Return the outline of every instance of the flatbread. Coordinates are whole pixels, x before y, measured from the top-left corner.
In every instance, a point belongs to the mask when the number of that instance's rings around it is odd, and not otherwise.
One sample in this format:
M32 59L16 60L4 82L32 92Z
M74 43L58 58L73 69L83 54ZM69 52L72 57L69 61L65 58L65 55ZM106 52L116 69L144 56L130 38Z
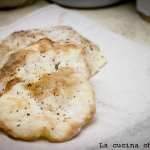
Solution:
M49 141L56 142L63 142L69 140L77 134L85 124L86 124L91 120L95 113L95 97L93 92L85 76L77 70L66 67L64 68L58 69L58 71L50 74L46 73L41 76L41 79L35 82L32 81L28 82L22 82L15 78L9 84L6 91L4 93L0 98L0 126L10 134L16 138L27 140L34 140L40 137L46 137Z
M1 60L0 64L0 68L6 63L10 55L20 49L24 48L30 44L34 43L40 40L41 39L45 38L49 39L53 42L57 43L60 45L68 45L72 44L85 49L87 55L86 56L86 60L87 58L89 68L91 72L91 76L92 76L97 72L98 72L101 67L103 67L106 62L106 60L102 52L100 51L98 46L86 38L81 35L69 26L55 26L48 29L35 29L18 31L13 33L4 40L3 41L0 45L0 60Z
M90 69L89 69L85 55L86 55L86 51L82 48L72 44L62 45L58 45L58 43L54 43L50 40L46 38L40 40L35 43L31 44L25 48L21 49L16 52L11 54L9 58L5 64L0 70L0 92L1 96L3 94L8 83L12 80L16 78L20 79L19 80L28 82L32 81L36 82L44 73L48 73L55 72L59 69L65 67L70 67L78 70L85 74L87 80L90 76Z
M0 119L0 127L2 128L14 137L25 140L34 140L40 137L46 137L49 141L56 142L63 142L69 140L73 137L78 134L82 127L92 119L95 113L95 96L93 91L88 82L88 79L96 73L107 62L103 54L99 49L99 47L78 33L70 27L66 26L56 26L48 29L34 29L14 32L0 43Z

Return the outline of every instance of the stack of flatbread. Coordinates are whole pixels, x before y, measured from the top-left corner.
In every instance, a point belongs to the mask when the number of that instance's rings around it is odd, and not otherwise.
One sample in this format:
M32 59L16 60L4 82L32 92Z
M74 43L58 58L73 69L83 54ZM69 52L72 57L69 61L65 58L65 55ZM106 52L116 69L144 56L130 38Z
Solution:
M78 134L82 127L92 119L95 113L95 96L91 87L88 82L89 78L99 71L99 70L106 62L103 54L99 49L99 47L75 31L71 27L65 26L56 26L49 29L35 29L15 32L13 33L0 43L0 127L14 137L26 140L34 140L40 137L46 137L49 141L56 142L63 142L69 140L77 134Z

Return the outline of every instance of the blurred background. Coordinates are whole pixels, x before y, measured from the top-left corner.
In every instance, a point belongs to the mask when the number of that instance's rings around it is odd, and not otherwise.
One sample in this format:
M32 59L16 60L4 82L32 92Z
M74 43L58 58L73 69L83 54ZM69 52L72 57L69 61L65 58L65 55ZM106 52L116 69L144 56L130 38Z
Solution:
M39 9L49 5L56 4L71 10L79 13L95 21L100 25L108 29L129 39L136 42L150 46L150 0L0 0L0 27L4 27L18 20L32 12ZM45 15L49 15L51 14L47 14Z

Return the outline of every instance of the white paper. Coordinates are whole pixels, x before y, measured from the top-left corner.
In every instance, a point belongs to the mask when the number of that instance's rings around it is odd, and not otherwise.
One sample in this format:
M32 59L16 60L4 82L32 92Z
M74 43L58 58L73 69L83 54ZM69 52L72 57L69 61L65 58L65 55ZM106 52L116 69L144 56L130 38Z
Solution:
M46 27L57 25L67 25L71 26L80 33L94 42L99 45L107 58L107 65L99 71L100 72L90 79L90 83L96 95L96 104L97 110L94 119L87 125L83 129L76 137L69 141L64 143L53 143L40 139L33 142L28 142L19 140L15 140L6 135L2 132L0 132L0 150L6 150L10 149L15 150L67 150L65 149L74 150L78 149L83 150L91 150L104 149L99 147L99 143L107 143L109 147L108 149L114 149L112 144L117 143L125 144L128 143L139 144L139 150L144 149L143 144L150 143L150 47L134 43L117 34L111 32L100 26L91 20L80 15L72 11L54 5L50 5L34 12L28 16L13 24L6 27L0 28L0 39L3 39L13 32L17 30Z

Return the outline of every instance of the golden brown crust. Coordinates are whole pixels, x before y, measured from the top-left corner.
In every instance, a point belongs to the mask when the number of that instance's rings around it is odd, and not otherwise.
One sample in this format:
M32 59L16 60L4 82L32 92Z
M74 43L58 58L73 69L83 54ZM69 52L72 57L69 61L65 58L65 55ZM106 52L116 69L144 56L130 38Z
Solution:
M15 75L16 71L19 67L25 63L27 57L25 56L32 54L33 54L36 52L32 50L25 51L27 50L23 50L12 54L9 58L7 62L0 70L0 80L3 80L3 78L10 77L16 76Z
M34 140L40 137L47 137L49 141L56 142L64 142L72 138L79 133L82 127L90 121L93 117L95 113L95 99L94 94L90 86L87 81L82 75L78 70L78 72L68 67L66 68L62 68L57 71L50 74L43 74L39 82L34 82L29 85L26 83L16 83L19 82L14 80L11 87L0 99L0 126L10 134L16 138L30 141ZM36 98L31 94L35 92L37 95L38 91L39 93ZM14 91L18 90L19 95L14 95ZM57 87L57 93L53 94L56 89ZM68 112L72 111L71 117ZM40 91L45 92L41 95ZM81 117L77 114L82 113ZM52 106L50 110L49 105L53 105ZM35 107L40 107L40 110L39 110ZM28 97L23 94L27 93ZM27 99L23 99L24 96ZM13 124L9 123L13 121ZM26 87L26 90L23 88Z
M16 77L17 79L16 74L16 73L21 66L25 65L26 58L28 58L25 56L33 54L36 52L32 50L25 51L27 50L23 50L12 54L11 55L6 63L0 70L0 84L3 84L0 86L4 86L2 87L1 87L0 91L0 95L2 95L4 93L7 83L15 79Z
M79 82L79 80L75 75L72 81L72 79L73 73L74 75L74 71L69 68L65 67L67 68L61 68L59 71L59 72L56 72L51 73L43 74L39 81L35 82L37 83L32 83L32 82L25 85L26 89L30 90L32 94L35 98L41 99L41 100L51 95L57 96L61 94L62 90L66 92L68 95L69 96L73 96L71 87L72 87ZM61 74L59 73L61 70L63 70L63 72Z
M22 81L18 78L14 78L14 79L8 82L5 88L4 94L5 93L6 93L10 90L11 90L12 87L18 83Z
M68 26L54 26L56 27L52 27L49 29L35 29L22 31L18 31L13 33L5 40L4 39L1 45L0 43L0 59L5 61L6 59L6 55L8 55L8 53L12 53L18 50L19 49L25 48L27 46L40 40L41 39L47 38L47 39L51 40L52 43L60 45L71 45L71 44L75 45L79 47L85 48L87 55L87 62L89 67L91 71L91 76L95 74L106 62L105 57L103 57L103 55L100 51L98 45L95 44L86 38L81 35L70 27Z
M20 70L20 67L25 66L28 60L27 60L30 55L35 55L33 54L39 53L39 55L44 57L45 52L47 56L47 52L54 51L56 57L63 54L65 56L61 58L64 59L67 55L71 55L71 50L77 51L81 52L77 55L79 55L79 58L76 60L74 61L83 60L85 64L83 69L86 70L87 74L87 78L91 77L90 76L90 69L88 66L87 60L84 57L86 54L85 50L72 44L64 45L58 45L57 43L53 44L54 43L50 40L46 38L45 38L43 39L42 39L33 44L33 43L26 47L26 48L18 50L17 52L11 54L8 60L0 70L0 79L1 85L3 82L3 88L0 88L0 94L2 95L5 90L5 86L8 85L6 84L15 78L20 78L23 82L23 79L19 77L17 75ZM56 62L53 62L53 66L54 64L55 63L55 68L57 72L58 67L58 65L60 69L61 65L59 65L62 60L60 58L60 61ZM66 62L66 65L68 65L68 62ZM65 65L61 66L64 67L65 67ZM77 63L76 61L74 64ZM79 69L81 70L80 67Z

